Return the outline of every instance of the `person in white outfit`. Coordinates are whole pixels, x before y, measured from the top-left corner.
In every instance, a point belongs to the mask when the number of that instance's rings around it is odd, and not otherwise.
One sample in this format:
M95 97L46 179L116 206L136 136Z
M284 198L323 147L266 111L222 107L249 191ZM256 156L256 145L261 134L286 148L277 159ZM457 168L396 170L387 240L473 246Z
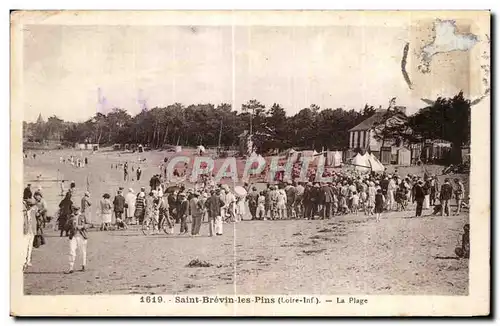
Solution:
M129 191L127 194L125 198L126 210L126 222L129 224L135 223L134 219L136 196L133 189L129 187Z
M232 222L236 222L236 198L232 192L228 191L226 194L225 199L225 207L227 207L226 214L228 214L227 219L228 219Z
M82 264L81 271L85 271L86 266L87 246L88 238L85 226L85 216L82 214L80 214L80 207L74 207L72 212L74 212L70 218L69 223L69 270L65 273L69 274L73 273L74 269L74 265L76 260L76 254L77 250L80 250L82 257Z
M284 189L280 189L279 191L278 189L277 202L277 207L278 215L278 219L285 219L285 213L286 209L287 197Z
M25 257L25 262L23 266L23 271L32 266L31 261L32 252L33 248L33 244L34 236L36 232L36 215L38 210L35 199L28 199L24 201L24 208L23 213L24 217L23 226L23 231L26 254Z
M387 194L387 208L389 211L394 210L396 205L395 200L395 193L397 189L396 180L395 182L394 178L390 178L388 185Z

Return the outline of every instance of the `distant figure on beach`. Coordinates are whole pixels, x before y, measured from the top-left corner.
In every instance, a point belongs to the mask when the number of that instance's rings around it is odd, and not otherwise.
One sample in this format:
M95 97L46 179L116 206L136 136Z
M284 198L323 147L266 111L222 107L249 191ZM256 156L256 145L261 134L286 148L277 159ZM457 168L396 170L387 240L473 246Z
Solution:
M124 181L128 181L129 177L128 168L128 162L125 162L124 167L123 174L124 172Z

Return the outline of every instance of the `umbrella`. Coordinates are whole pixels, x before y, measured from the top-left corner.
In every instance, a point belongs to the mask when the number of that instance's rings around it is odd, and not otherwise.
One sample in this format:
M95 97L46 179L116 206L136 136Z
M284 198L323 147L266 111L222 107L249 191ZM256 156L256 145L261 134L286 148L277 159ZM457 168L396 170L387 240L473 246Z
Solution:
M237 186L234 188L234 192L239 196L245 196L247 195L247 191L242 187L241 186Z
M180 186L174 185L172 186L170 186L166 188L165 193L172 193L176 191L179 191L181 189Z

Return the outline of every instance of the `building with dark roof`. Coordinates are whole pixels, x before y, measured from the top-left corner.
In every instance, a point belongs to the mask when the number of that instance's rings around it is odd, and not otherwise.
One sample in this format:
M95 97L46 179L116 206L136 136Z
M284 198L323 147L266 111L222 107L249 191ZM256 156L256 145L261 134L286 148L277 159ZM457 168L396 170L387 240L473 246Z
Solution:
M376 129L383 128L389 125L403 123L406 121L406 107L394 107L393 113L388 115L389 111L384 109L379 109L372 115L360 123L349 130L349 149L354 150L358 148L377 153L381 151L381 147L393 147L393 141L387 139L383 142L376 139L375 135L376 133Z

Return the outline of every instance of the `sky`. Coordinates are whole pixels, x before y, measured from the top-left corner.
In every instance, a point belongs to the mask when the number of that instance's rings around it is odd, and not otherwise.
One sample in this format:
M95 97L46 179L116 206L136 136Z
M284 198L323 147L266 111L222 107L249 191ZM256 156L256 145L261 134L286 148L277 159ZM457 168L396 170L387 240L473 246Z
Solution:
M132 116L141 110L141 100L145 100L149 108L180 102L185 105L201 103L231 103L237 109L250 99L256 99L267 106L278 103L291 115L312 104L325 108L348 108L361 109L366 104L386 107L392 97L397 97L397 105L407 106L409 114L425 105L410 91L401 74L401 56L409 31L401 28L380 26L276 26L175 26L27 25L24 34L23 63L24 121L35 121L40 112L44 118L53 115L72 121L84 121L100 110L109 110L114 107L125 108Z

